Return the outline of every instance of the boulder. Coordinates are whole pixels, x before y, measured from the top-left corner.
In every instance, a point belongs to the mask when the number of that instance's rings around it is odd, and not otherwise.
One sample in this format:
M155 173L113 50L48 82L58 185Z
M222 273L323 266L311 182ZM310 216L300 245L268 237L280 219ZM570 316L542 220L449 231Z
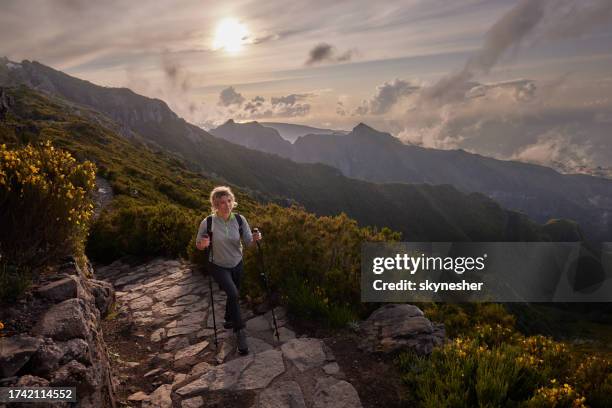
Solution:
M77 387L77 395L83 395L90 394L101 385L99 376L98 376L93 368L88 368L75 360L71 360L70 362L62 366L54 372L51 378L50 385L56 387L63 386L65 387Z
M78 290L77 285L77 278L73 276L70 276L48 283L41 287L36 292L36 294L41 297L56 302L61 302L65 300L77 297Z
M406 304L391 304L383 306L372 313L368 319L360 325L362 340L358 346L362 351L390 353L403 349L409 348L422 355L431 353L434 346L443 344L445 336L443 324L432 324L417 306Z
M40 346L36 352L31 358L32 373L45 377L58 368L65 354L64 350L50 338L46 338L44 343Z
M78 338L87 339L89 336L89 328L86 321L84 311L85 307L83 299L77 298L69 299L55 305L48 310L34 328L33 333L52 338L56 340L69 340L73 338Z
M63 364L71 360L76 360L84 364L88 365L92 363L91 360L90 352L88 343L84 340L79 338L75 338L64 342L57 343L62 350L64 355L61 361L62 365Z
M83 364L88 365L92 364L88 343L82 339L74 339L64 342L55 342L50 338L46 338L44 342L32 357L29 365L31 368L32 373L45 377L49 377L53 371L61 365L65 364L72 360L75 360Z
M0 339L0 378L10 377L17 373L30 359L37 351L43 343L43 339L38 337L32 337L24 334Z

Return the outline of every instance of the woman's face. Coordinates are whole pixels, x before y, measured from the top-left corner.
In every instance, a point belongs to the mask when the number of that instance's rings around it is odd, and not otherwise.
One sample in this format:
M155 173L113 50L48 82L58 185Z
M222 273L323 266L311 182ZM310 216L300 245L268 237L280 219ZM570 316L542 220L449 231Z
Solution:
M232 208L233 201L230 196L226 195L222 196L216 200L216 205L217 213L223 217L227 217L229 214Z

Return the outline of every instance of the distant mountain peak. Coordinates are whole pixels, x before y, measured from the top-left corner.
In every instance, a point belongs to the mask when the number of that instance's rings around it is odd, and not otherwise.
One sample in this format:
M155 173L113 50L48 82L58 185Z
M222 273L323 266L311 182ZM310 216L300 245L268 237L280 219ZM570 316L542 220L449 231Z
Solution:
M353 128L353 131L376 131L376 130L362 122L361 122Z
M226 126L235 126L243 128L251 128L253 127L261 128L265 127L263 126L258 122L256 121L242 122L236 122L233 118L229 118L226 122L219 126L219 127Z

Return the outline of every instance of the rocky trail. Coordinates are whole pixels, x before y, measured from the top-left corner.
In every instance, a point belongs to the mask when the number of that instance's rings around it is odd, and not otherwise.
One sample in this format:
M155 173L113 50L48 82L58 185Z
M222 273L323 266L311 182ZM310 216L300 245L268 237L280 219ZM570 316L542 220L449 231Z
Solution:
M96 276L115 285L116 299L115 309L103 322L103 329L112 360L118 403L124 406L145 407L223 407L231 406L255 408L280 407L347 407L362 407L357 391L340 368L331 349L320 339L303 336L298 338L288 326L286 315L280 307L276 309L280 341L273 337L271 312L256 317L247 307L242 307L248 338L250 353L244 357L237 354L233 332L222 327L225 301L225 294L214 284L213 288L214 302L211 306L208 279L190 264L182 261L157 259L151 262L133 267L120 262L96 268ZM215 348L211 307L215 307L219 343Z

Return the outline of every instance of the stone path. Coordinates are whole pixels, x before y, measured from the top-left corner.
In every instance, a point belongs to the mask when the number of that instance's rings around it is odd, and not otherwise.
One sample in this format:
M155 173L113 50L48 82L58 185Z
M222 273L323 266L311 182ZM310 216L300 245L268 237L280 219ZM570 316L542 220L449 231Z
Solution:
M158 259L135 268L119 262L95 270L97 277L113 283L117 292L117 319L131 319L137 337L158 346L158 351L152 346L145 378L156 384L155 390L148 394L141 391L130 395L127 402L133 406L152 407L209 407L216 393L239 396L246 391L255 395L249 401L247 408L291 408L362 407L355 388L345 378L332 353L321 340L307 337L296 338L295 334L287 325L286 315L281 308L276 309L280 338L278 343L273 335L271 312L257 316L245 307L241 308L246 324L250 353L246 356L237 355L233 332L222 328L225 300L225 294L214 284L213 289L219 344L215 349L208 278L193 269L189 263L175 260Z

